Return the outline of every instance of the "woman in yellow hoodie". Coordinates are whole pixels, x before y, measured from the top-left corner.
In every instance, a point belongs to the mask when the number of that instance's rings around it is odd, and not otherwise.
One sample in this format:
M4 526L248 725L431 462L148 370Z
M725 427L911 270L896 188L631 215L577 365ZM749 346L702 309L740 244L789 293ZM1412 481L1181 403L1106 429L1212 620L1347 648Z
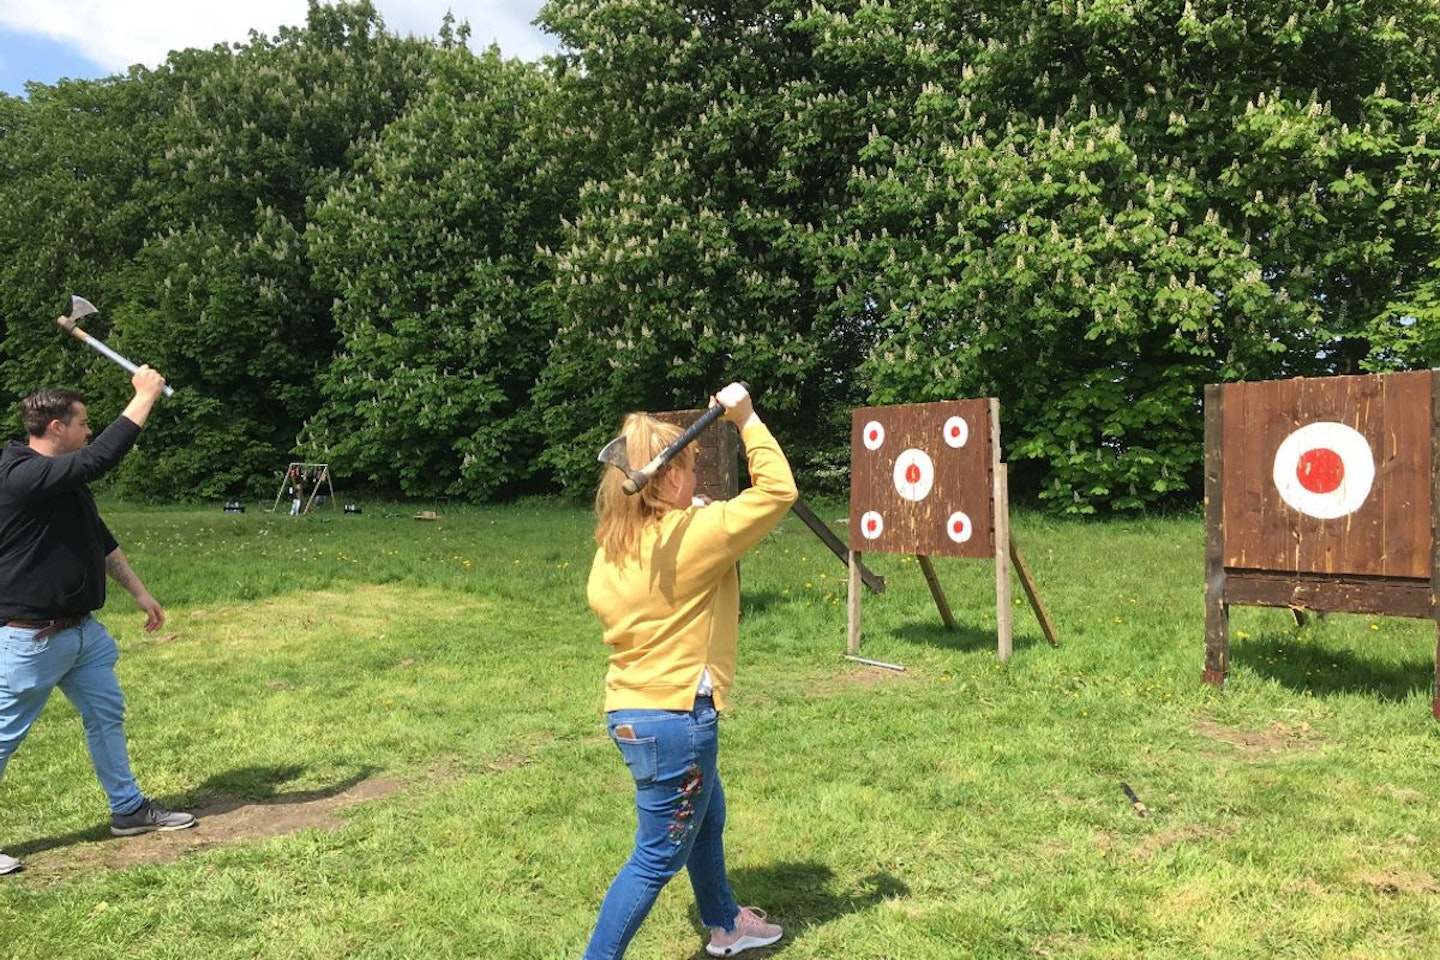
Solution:
M721 958L780 940L782 928L767 921L763 911L738 906L727 879L723 846L725 799L718 768L718 711L725 709L735 671L739 606L738 560L781 520L799 495L788 462L741 384L731 383L713 398L740 429L753 485L731 500L700 505L695 499L694 448L683 451L636 495L625 496L621 471L607 470L597 493L597 550L588 583L587 598L603 627L603 639L611 648L605 709L609 731L634 779L638 822L634 850L606 894L584 960L619 960L665 884L684 866L688 873L702 921L711 930L707 953ZM631 462L648 462L680 434L679 428L633 413L621 427Z

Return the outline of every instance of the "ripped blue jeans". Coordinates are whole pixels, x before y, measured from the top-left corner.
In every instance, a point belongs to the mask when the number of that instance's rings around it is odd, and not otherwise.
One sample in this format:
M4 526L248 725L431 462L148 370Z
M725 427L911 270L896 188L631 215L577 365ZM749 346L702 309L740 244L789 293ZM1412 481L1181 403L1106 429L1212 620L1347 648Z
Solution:
M667 882L683 867L687 870L701 920L708 927L730 928L739 909L726 876L724 850L725 798L718 770L718 714L710 697L699 697L691 711L619 710L606 714L610 735L622 754L635 783L637 826L634 850L606 894L583 960L619 960Z

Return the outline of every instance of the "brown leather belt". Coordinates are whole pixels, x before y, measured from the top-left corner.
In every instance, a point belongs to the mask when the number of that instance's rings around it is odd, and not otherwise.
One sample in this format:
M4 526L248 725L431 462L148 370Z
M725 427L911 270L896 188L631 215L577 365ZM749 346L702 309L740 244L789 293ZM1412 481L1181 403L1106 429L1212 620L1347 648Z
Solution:
M26 620L8 620L4 626L25 629L33 629L38 631L29 639L36 640L43 640L59 632L79 626L89 615L83 614L51 620L30 621Z

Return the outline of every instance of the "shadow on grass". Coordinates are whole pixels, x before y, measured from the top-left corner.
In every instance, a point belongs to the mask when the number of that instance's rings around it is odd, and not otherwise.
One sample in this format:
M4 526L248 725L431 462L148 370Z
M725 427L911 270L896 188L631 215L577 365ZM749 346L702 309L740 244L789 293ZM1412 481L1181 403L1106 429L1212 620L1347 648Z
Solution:
M1408 659L1398 662L1388 662L1366 657L1363 650L1340 645L1339 641L1298 634L1269 634L1231 642L1231 663L1243 666L1292 690L1307 691L1316 696L1343 694L1369 694L1387 701L1400 701L1418 692L1429 692L1434 678L1434 664L1428 659Z
M954 630L946 629L936 613L934 623L911 623L892 630L895 635L909 642L963 652L982 650L994 651L998 645L998 633L994 630L986 630L959 622ZM1019 650L1044 643L1043 638L1037 633L1024 632L1012 628L1012 649Z
M181 797L156 797L161 805L176 810L194 809L188 798L196 796L218 798L206 806L204 813L210 816L226 813L260 801L268 805L303 804L325 799L344 793L375 774L379 768L361 767L340 781L319 789L283 792L277 788L307 773L305 767L303 766L247 767L214 775L194 790ZM79 844L114 840L107 823L69 833L18 843L7 843L5 850L13 856L22 857Z
M791 602L788 598L783 596L777 591L760 589L749 591L745 590L742 576L741 605L741 616L764 614L773 607L782 604Z
M816 862L799 862L760 867L740 868L730 871L730 880L742 905L756 905L767 911L771 919L785 928L785 937L773 947L755 950L753 956L762 957L780 953L804 931L821 926L843 916L872 908L885 900L909 896L909 886L887 873L878 871L862 878L854 889L838 892L831 889L834 873L830 868ZM705 926L692 906L691 918L697 929L704 932ZM694 954L693 960L709 957L703 947Z
M267 767L246 767L213 775L191 793L217 800L205 806L210 813L221 813L255 803L278 805L309 803L336 796L347 791L376 774L380 768L368 766L359 767L343 779L318 789L283 792L278 788L309 773L306 768L298 765Z

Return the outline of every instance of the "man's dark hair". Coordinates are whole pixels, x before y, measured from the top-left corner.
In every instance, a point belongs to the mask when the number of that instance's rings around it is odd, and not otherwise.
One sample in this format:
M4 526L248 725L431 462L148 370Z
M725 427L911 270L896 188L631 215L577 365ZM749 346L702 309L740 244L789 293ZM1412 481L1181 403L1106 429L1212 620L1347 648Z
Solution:
M37 392L26 398L21 403L23 424L29 435L33 437L43 436L50 422L56 419L67 422L74 412L74 404L85 404L85 397L74 391L62 388L48 388Z

